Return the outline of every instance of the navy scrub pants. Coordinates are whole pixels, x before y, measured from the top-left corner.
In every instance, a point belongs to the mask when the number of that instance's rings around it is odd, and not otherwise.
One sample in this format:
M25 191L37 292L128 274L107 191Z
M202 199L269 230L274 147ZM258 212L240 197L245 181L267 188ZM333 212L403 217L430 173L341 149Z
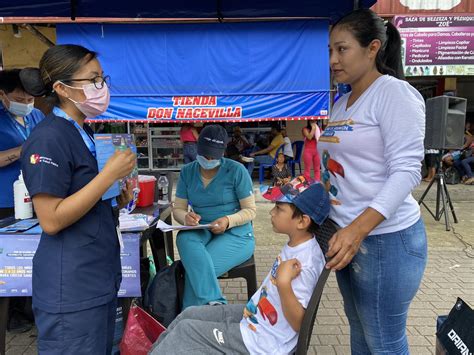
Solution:
M64 355L68 354L81 355L110 354L112 350L116 316L117 300L116 298L112 302L89 309L67 313L52 313L46 312L37 308L34 308L35 321L38 329L38 354L43 355Z

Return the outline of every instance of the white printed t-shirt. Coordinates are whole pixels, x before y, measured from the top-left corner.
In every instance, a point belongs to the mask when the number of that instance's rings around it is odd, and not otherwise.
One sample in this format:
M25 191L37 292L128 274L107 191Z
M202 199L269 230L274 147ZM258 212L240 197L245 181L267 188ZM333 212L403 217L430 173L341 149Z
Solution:
M251 354L288 354L293 351L297 343L298 333L293 330L283 314L280 297L275 283L276 271L281 261L297 258L303 267L298 277L293 280L291 284L294 293L301 305L306 308L318 279L325 265L325 259L321 249L315 238L313 238L295 247L291 247L286 244L272 266L271 270L260 287L247 304L244 311L244 316L240 324L241 333L246 347Z
M319 140L318 147L322 164L322 181L330 193L332 199L330 217L342 227L347 226L366 209L370 207L382 214L386 219L369 235L391 233L405 229L417 222L420 217L420 207L410 193L421 182L421 162L424 156L425 108L424 101L420 93L408 83L386 75L375 80L369 88L346 110L347 103L350 93L343 96L335 104L328 125Z

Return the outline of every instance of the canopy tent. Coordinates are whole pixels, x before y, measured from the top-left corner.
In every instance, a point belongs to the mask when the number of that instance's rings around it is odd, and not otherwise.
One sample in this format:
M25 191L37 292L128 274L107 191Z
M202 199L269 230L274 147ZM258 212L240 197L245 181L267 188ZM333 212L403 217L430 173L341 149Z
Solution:
M371 7L377 0L282 0L278 1L260 0L203 0L199 1L193 0L157 1L141 0L66 0L1 0L0 5L0 17L108 17L145 19L143 18L194 19L198 18L207 19L223 18L228 19L252 18L289 17L313 17L335 19L357 7Z
M0 15L11 21L16 17L24 22L30 17L49 17L52 22L63 22L66 17L84 22L108 22L114 20L125 22L173 22L220 21L224 24L204 23L110 25L58 25L58 43L79 43L99 52L106 72L113 77L112 98L109 110L100 118L110 120L135 120L159 122L198 120L231 121L252 120L324 118L328 115L329 97L329 69L327 51L328 24L356 7L371 7L377 0L284 0L276 2L264 0L242 1L214 0L199 1L191 0L162 1L88 0L3 0L0 4ZM247 22L251 20L276 20L280 22Z
M80 44L98 52L106 74L112 77L110 109L99 119L112 120L134 120L151 122L222 121L231 121L326 118L329 104L329 68L327 51L328 31L328 22L324 20L234 23L127 25L129 24L79 25L62 24L57 26L57 42Z

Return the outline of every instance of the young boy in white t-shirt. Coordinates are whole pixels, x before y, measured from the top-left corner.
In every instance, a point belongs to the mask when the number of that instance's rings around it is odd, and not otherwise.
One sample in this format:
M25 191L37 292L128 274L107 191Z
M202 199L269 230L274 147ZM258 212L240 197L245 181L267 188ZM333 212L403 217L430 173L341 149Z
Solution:
M272 187L263 192L264 197L277 203L270 213L274 232L288 234L289 240L277 257L269 273L259 288L246 305L220 305L191 307L187 308L172 322L167 330L159 337L150 354L268 354L288 354L293 352L297 343L298 335L305 311L315 286L325 264L325 259L321 249L314 236L315 232L328 216L330 207L328 194L320 183L310 184L302 176L294 179L289 183L281 187Z

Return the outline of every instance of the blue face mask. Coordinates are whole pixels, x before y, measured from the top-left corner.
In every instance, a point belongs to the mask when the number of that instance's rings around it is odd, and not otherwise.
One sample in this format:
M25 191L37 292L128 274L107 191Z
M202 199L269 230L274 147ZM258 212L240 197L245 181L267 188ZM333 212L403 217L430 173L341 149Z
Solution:
M26 104L13 101L10 101L10 105L8 110L14 115L17 116L24 117L30 114L34 107L34 103Z
M220 164L220 160L215 159L211 160L206 159L204 156L198 155L197 154L196 159L201 167L205 170L210 170L215 168L219 166Z

